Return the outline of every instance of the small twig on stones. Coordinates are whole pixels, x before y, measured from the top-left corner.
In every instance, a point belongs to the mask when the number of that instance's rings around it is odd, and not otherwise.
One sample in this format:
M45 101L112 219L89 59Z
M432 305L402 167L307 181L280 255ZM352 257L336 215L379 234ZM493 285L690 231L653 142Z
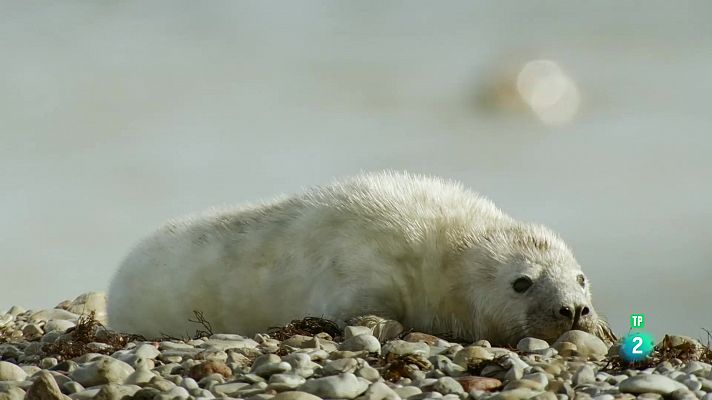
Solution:
M187 321L200 324L205 330L197 330L194 338L199 338L205 336L212 336L214 333L211 323L205 318L204 314L200 311L194 310L193 312L196 320L190 319Z

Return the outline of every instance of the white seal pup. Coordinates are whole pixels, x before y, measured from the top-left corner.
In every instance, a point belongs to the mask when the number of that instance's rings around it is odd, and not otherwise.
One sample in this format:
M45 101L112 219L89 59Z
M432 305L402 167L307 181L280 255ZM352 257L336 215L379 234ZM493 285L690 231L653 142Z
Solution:
M109 325L116 330L153 337L163 334L179 336L195 330L196 324L189 322L195 310L202 312L215 331L252 335L306 316L322 316L342 323L353 316L372 314L399 321L407 328L473 340L487 339L494 343L514 345L523 337L534 336L551 342L568 329L581 329L610 342L613 336L605 321L597 315L591 303L590 285L570 250L555 233L539 225L518 222L500 211L490 202L455 182L391 171L364 175L268 203L213 212L169 223L144 240L129 254L112 280L108 296Z

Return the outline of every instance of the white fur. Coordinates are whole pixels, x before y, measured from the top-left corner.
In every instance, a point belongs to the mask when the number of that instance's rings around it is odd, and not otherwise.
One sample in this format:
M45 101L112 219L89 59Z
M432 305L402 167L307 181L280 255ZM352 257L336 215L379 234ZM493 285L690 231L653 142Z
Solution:
M305 316L322 316L342 322L353 315L375 314L401 321L406 327L429 332L508 340L531 332L523 314L530 300L511 290L511 281L521 274L546 277L551 284L546 293L554 311L562 304L589 301L588 284L585 289L574 284L579 268L569 250L555 234L542 227L519 223L502 213L491 202L451 181L391 172L364 175L268 203L213 212L168 223L137 246L124 261L110 285L108 307L109 323L112 328L149 337L191 334L198 326L188 321L196 310L203 312L216 331L251 335ZM545 252L535 245L546 242Z

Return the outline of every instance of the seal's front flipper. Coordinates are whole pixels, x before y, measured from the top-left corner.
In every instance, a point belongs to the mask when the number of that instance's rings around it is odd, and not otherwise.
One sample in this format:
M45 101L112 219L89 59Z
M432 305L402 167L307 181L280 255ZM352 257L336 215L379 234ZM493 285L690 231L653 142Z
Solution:
M364 315L362 316L352 317L347 320L347 325L354 326L364 326L369 328L374 336L382 343L399 337L404 331L403 325L397 321L380 317L375 315Z

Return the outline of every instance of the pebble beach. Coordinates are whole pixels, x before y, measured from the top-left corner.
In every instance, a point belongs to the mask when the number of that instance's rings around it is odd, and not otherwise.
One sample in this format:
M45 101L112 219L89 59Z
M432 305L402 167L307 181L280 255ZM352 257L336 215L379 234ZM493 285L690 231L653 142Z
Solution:
M92 292L61 303L52 309L30 310L15 305L0 314L0 400L39 399L210 399L215 398L261 400L357 399L361 400L482 399L502 400L531 399L559 400L672 399L693 399L712 400L712 352L706 344L685 336L666 336L657 346L652 358L636 365L628 365L619 358L617 345L609 346L593 335L580 331L568 331L552 344L536 338L524 338L513 348L495 347L485 340L469 343L462 343L419 332L404 332L396 339L380 342L376 331L392 328L380 326L347 326L343 329L325 323L324 331L316 332L320 326L312 324L310 333L295 320L293 325L248 337L235 332L212 332L208 321L196 321L196 334L190 337L145 338L106 329L106 299L104 293Z

